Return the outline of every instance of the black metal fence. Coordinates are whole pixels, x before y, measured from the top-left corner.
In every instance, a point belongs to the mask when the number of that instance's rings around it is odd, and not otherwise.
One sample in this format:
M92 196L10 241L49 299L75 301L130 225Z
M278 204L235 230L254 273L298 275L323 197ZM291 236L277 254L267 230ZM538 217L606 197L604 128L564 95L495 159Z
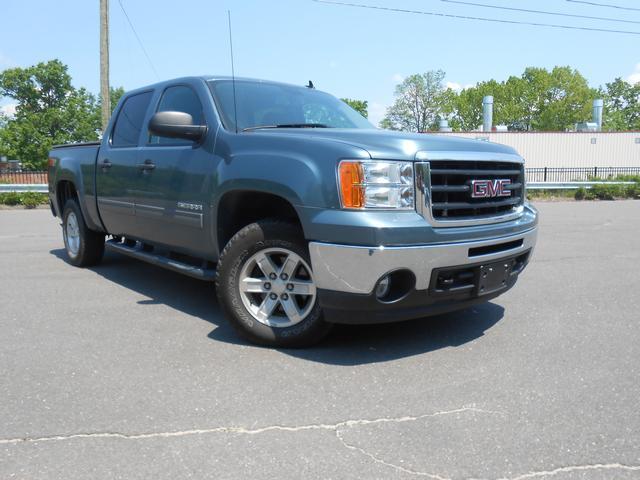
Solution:
M558 182L587 181L593 178L597 178L603 180L620 175L640 175L640 166L636 167L590 167L586 168L578 167L545 167L525 168L527 182Z

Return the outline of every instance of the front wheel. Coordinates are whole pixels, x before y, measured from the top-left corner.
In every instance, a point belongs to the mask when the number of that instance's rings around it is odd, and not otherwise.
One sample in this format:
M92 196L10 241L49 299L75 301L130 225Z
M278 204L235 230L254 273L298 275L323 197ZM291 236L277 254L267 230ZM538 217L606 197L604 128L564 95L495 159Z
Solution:
M282 347L303 347L316 343L328 334L331 325L324 321L319 304L306 242L296 225L275 220L264 220L246 226L231 239L220 256L218 267L217 292L220 303L235 329L246 338L257 344Z

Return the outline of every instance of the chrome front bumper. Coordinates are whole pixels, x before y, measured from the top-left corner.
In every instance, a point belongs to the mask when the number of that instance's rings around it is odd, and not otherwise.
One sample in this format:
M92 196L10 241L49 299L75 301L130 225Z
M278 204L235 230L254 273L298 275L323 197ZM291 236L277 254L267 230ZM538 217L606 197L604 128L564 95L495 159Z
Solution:
M504 257L511 256L534 249L537 237L537 226L520 234L479 241L429 245L398 247L374 247L354 246L315 242L310 242L309 247L313 271L317 288L359 294L370 294L381 277L389 272L400 269L408 269L415 275L416 281L415 290L428 290L432 269L467 265L499 260ZM476 255L471 250L481 247L496 246L516 242L518 246L502 249L495 253Z

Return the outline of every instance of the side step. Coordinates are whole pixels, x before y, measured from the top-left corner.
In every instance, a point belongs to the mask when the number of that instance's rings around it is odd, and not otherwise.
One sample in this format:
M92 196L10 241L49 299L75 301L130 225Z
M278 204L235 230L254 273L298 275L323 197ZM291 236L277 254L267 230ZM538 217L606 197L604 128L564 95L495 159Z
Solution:
M141 244L137 242L135 246L130 246L114 240L109 240L105 242L105 249L111 251L117 252L178 273L184 274L197 279L211 282L215 281L217 274L216 269L207 269L201 268L169 258L168 257L143 250Z

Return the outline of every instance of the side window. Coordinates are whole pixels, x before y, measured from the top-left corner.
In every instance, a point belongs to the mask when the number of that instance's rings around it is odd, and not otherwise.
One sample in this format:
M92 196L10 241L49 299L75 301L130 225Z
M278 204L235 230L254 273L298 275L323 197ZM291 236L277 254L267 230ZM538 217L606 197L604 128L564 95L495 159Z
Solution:
M111 145L114 147L137 146L145 116L152 96L152 92L145 92L128 97L125 101L119 113L114 126L111 138Z
M205 124L202 105L197 95L193 89L187 86L180 85L167 88L164 92L161 99L157 110L158 112L167 111L175 111L187 113L192 117L194 125L201 125ZM167 138L155 136L150 136L150 144L190 145L194 142L184 139Z

